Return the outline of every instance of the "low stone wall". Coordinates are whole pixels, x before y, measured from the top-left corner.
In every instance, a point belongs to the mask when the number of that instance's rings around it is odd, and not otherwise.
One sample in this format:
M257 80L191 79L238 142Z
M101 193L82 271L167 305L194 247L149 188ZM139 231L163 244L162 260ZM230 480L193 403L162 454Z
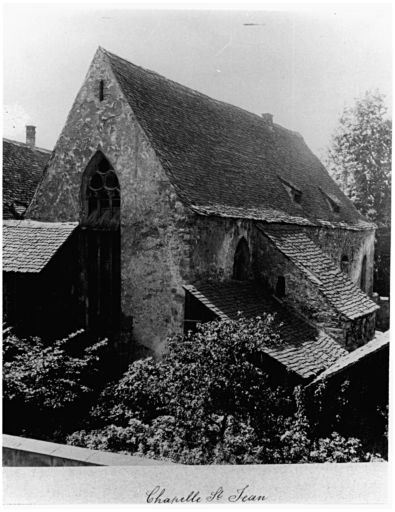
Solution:
M176 465L166 461L158 461L146 458L99 451L83 448L8 435L3 434L3 466L14 467L22 466L27 467L58 466L143 466Z

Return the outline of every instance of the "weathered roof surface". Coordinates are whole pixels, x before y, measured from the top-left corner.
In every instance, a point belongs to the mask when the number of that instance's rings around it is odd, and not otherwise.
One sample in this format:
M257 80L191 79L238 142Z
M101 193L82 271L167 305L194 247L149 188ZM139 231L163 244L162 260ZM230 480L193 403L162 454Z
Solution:
M316 375L333 364L338 359L348 353L338 343L324 333L319 331L273 297L268 294L256 283L231 281L220 283L208 283L196 285L187 285L183 287L215 313L220 319L237 319L239 310L247 317L253 317L260 316L264 313L275 314L273 325L278 331L285 344L278 347L265 347L264 352L284 365L287 369L296 373L303 378L308 378Z
M323 372L313 381L308 386L312 386L352 366L365 358L389 345L390 339L390 331L387 331L381 334L363 346L344 356L339 359L331 366Z
M24 214L32 199L35 191L43 174L44 168L50 158L51 152L44 149L37 148L33 151L28 144L12 141L7 139L3 139L3 218L7 219L20 218Z
M315 286L335 309L350 319L355 319L373 312L379 308L371 299L344 274L341 270L307 235L302 229L296 226L277 226L259 223L258 227L284 255L288 257L305 275L308 280Z
M276 124L270 127L263 118L234 106L218 101L142 68L102 49L108 59L112 70L139 123L145 132L170 179L182 200L200 214L250 218L272 222L284 222L308 224L321 224L364 229L373 227L355 208L350 200L341 192L317 157L311 152L300 135ZM301 206L292 201L280 178L294 184L303 193ZM333 213L319 187L338 199L340 205L340 214Z
M78 225L78 223L46 223L28 220L5 220L3 223L3 271L10 272L38 273L45 267L58 250L65 242Z

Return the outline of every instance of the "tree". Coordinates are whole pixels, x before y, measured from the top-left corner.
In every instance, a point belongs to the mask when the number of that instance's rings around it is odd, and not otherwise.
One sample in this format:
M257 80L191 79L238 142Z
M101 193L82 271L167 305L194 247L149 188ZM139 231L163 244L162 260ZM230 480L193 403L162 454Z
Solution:
M77 331L66 338L46 347L39 338L20 339L12 333L12 328L7 328L3 333L3 396L4 430L7 433L62 441L68 432L73 431L93 404L95 399L103 387L100 371L100 358L106 351L107 344L106 339L85 349L80 347L75 355L75 346L82 343L83 331Z
M262 369L251 363L252 355L265 346L282 344L281 338L273 329L271 315L265 315L261 318L216 321L200 325L197 332L172 337L168 343L168 351L163 361L156 362L149 358L134 362L119 382L111 385L102 393L98 404L92 411L83 429L68 437L68 443L89 448L137 454L189 464L244 464L366 460L360 442L355 439L345 439L335 433L331 438L314 441L309 435L309 426L303 410L303 396L300 390L293 394L293 390L275 385Z
M374 222L386 225L390 223L391 189L391 158L392 122L387 116L387 108L385 104L385 96L376 91L368 91L362 99L356 100L355 106L346 108L340 118L339 125L332 138L332 142L324 158L325 163L330 173L343 191L353 202L356 207L361 213Z

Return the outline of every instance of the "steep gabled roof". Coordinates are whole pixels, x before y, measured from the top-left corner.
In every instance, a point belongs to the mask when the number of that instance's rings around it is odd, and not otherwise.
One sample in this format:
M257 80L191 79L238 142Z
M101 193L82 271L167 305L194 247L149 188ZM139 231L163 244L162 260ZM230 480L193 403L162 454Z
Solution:
M27 220L7 220L3 222L3 272L39 273L46 266L58 250L66 241L79 224L77 223L49 223Z
M338 359L347 354L346 350L326 334L318 330L298 316L293 311L265 292L259 285L249 282L230 281L219 283L208 283L192 285L185 285L184 288L193 295L221 319L237 319L239 310L246 318L260 316L264 313L275 315L273 326L279 333L284 343L280 346L267 346L262 351L282 364L289 370L304 378L308 378L318 374L330 366Z
M270 222L287 222L299 224L323 224L362 229L372 227L357 211L349 199L341 192L317 157L311 152L300 135L276 124L269 126L263 118L234 106L218 101L135 65L102 49L107 57L113 72L140 125L148 137L168 176L183 201L200 214L263 220ZM303 195L301 205L294 203L281 182L281 178L293 184ZM341 206L339 214L333 213L319 187L338 200Z
M354 285L351 281L329 257L304 233L303 229L297 226L276 226L259 223L258 227L281 252L294 263L299 270L305 274L307 280L311 282L322 294L335 310L341 313L350 319L355 319L373 312L379 308L360 288Z
M3 139L3 219L10 219L22 217L30 203L44 171L44 168L50 158L51 152L47 150L38 148L32 150L29 145L11 140Z

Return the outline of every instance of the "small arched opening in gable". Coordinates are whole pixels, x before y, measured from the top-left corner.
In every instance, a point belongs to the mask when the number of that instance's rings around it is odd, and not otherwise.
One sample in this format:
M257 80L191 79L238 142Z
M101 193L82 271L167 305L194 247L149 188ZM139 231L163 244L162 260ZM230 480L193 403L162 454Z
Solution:
M247 280L249 275L250 263L250 254L247 241L243 236L237 246L235 253L234 259L233 278L236 280Z
M120 308L121 274L120 253L120 184L115 170L103 153L99 150L89 162L83 176L81 194L83 205L83 218L81 224L83 233L84 249L85 324L87 329L114 337L119 334Z

